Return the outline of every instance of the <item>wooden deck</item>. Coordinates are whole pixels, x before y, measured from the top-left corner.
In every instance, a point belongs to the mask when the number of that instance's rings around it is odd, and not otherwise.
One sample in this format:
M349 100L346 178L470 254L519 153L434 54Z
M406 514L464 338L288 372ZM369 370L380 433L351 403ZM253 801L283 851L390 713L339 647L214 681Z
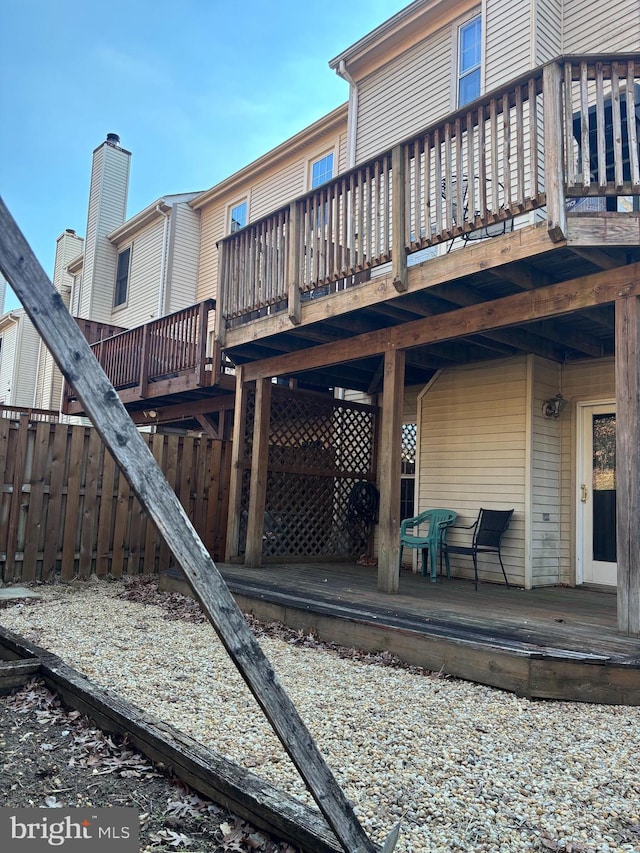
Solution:
M226 563L218 566L242 609L262 619L278 620L294 628L316 631L318 638L368 650L388 650L408 663L531 697L616 704L640 705L640 640L617 633L616 594L589 589L552 587L529 590L482 583L476 593L471 582L455 578L432 584L427 578L402 570L399 594L391 596L377 591L376 569L348 564L273 564L256 569ZM163 585L184 589L176 574L163 577Z

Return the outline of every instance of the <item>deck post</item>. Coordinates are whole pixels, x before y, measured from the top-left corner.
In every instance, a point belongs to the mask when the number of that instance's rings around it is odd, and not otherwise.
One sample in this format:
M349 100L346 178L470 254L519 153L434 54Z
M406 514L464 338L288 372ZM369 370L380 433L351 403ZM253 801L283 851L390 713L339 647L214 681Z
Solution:
M244 439L246 426L246 418L248 391L248 384L244 382L244 369L241 365L236 368L236 379L235 402L232 442L232 452L229 491L229 504L227 528L226 549L227 558L237 557L240 553L240 529L242 485L244 467L245 443Z
M399 588L399 573L398 569L399 549L402 433L402 417L404 388L405 350L387 350L385 354L382 414L380 437L383 450L380 467L379 547L378 556L378 591L397 594Z
M255 568L262 564L262 552L268 464L270 414L272 381L268 378L256 381L256 394L251 467L250 489L245 560L245 565Z
M290 206L287 232L288 244L287 267L288 316L291 322L296 325L301 323L301 305L299 276L300 262L301 222L301 205L294 201Z
M147 396L149 380L150 343L150 324L145 324L143 328L143 337L140 358L140 364L139 387L138 392L141 398L145 398Z
M394 288L399 292L405 292L408 286L407 271L407 257L405 244L406 224L406 183L405 150L403 145L396 145L392 151L392 278Z
M316 803L334 832L345 853L375 853L378 848L367 835L290 698L284 689L203 543L197 534L178 498L163 474L61 298L42 269L4 204L0 198L0 270L14 290L64 375L72 383L85 410L92 420L97 432L125 475L129 484L183 570L197 598L225 648L313 796Z
M565 239L567 232L563 143L562 80L561 68L556 61L544 66L543 73L544 146L545 185L548 233L552 241L559 242Z
M640 636L640 300L635 296L623 296L615 301L615 373L616 395L616 455L618 462L616 469L617 552L617 610L619 631L629 635Z
M220 347L224 347L226 334L226 320L224 316L224 307L228 302L226 295L228 287L228 256L229 250L227 241L223 240L216 243L219 254L218 286L216 299L214 329L214 338Z

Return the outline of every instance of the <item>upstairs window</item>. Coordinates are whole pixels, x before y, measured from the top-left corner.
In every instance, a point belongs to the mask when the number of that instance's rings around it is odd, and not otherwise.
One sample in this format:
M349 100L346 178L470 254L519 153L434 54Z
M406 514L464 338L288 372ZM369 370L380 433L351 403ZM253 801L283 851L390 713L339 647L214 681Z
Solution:
M115 288L114 301L114 307L118 307L127 303L128 296L128 289L130 269L131 251L131 246L118 253Z
M334 154L332 152L311 163L311 189L314 189L332 179L333 175Z
M477 16L460 27L458 33L458 78L458 107L470 102L479 97L481 92L481 53L482 31L481 16Z
M230 225L229 232L232 234L243 228L247 225L247 215L248 209L247 202L244 201L232 207L230 211Z

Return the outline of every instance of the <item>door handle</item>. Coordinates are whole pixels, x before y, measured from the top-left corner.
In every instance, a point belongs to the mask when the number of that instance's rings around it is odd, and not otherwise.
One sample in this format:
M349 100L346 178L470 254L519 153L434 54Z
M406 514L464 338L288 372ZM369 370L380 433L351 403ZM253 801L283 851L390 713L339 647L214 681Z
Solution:
M586 485L582 483L581 488L581 501L582 503L586 503L588 499L588 489Z

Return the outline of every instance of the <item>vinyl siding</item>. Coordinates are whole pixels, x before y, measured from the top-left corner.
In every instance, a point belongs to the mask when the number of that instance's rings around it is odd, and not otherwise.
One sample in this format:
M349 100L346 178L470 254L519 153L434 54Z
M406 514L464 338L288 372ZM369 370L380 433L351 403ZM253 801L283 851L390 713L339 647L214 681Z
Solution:
M608 53L622 51L637 50L640 43L640 3L634 0L621 3L617 0L600 0L596 3L585 4L584 0L564 0L564 39L563 52L567 54L576 53Z
M42 344L39 348L37 379L33 404L39 408L59 409L61 400L63 379L61 374L47 348ZM54 268L53 283L56 290L60 292L65 306L69 307L74 279L66 270L67 265L82 252L84 241L75 235L66 232L57 240Z
M14 402L13 375L18 335L18 326L13 323L8 323L0 333L1 346L0 349L0 402L9 405L18 405Z
M40 340L40 336L31 322L25 314L21 321L21 330L19 348L17 356L16 386L12 391L12 404L17 406L30 407L34 405L35 384Z
M356 162L360 163L391 147L396 143L415 134L451 110L451 82L454 42L451 23L447 25L363 79L359 84L356 150Z
M542 413L543 402L559 393L560 371L558 364L530 356L533 372L531 419L530 520L531 582L533 587L559 583L560 543L560 491L561 469L561 423L559 419L545 418Z
M202 209L200 227L201 231L197 297L196 301L217 297L218 283L219 255L216 243L228 234L228 208L243 199L248 201L248 222L253 222L277 210L308 191L309 164L330 150L334 152L334 175L344 169L346 162L346 120L343 129L322 135L291 153L288 157L256 178L237 184L226 194Z
M92 170L85 248L83 283L79 308L79 316L110 323L116 267L116 252L105 236L125 221L130 159L130 155L121 149L104 144L94 154Z
M114 310L110 305L109 322L127 328L132 328L149 322L158 316L158 303L160 290L162 249L164 225L164 218L154 220L137 234L132 242L127 241L116 247L112 247L115 255L130 245L132 249L131 254L127 304Z
M537 66L545 63L562 53L562 0L536 0L534 25L535 39L535 52L533 65Z
M561 523L560 578L561 582L575 584L576 539L577 442L578 434L576 403L581 402L596 402L615 399L615 367L613 358L607 358L564 365L562 372L562 393L569 403L560 420L561 432L562 471L561 484Z
M198 260L200 236L200 214L185 204L177 204L172 207L171 216L171 238L168 255L167 278L167 296L165 313L171 313L194 304L197 300L196 296L198 272Z
M418 511L433 507L446 507L458 512L461 525L474 522L480 508L515 508L515 514L503 544L503 557L508 575L515 584L525 584L525 528L527 441L527 358L521 357L457 370L442 371L420 398L418 465L419 474ZM480 561L480 575L487 580L504 583L498 561L489 555ZM452 572L467 577L473 577L472 561L463 557L452 562ZM452 532L451 541L466 541L463 532Z
M505 82L518 76L532 67L531 46L532 37L531 6L530 0L487 0L486 5L485 66L485 79L484 90L489 91Z

